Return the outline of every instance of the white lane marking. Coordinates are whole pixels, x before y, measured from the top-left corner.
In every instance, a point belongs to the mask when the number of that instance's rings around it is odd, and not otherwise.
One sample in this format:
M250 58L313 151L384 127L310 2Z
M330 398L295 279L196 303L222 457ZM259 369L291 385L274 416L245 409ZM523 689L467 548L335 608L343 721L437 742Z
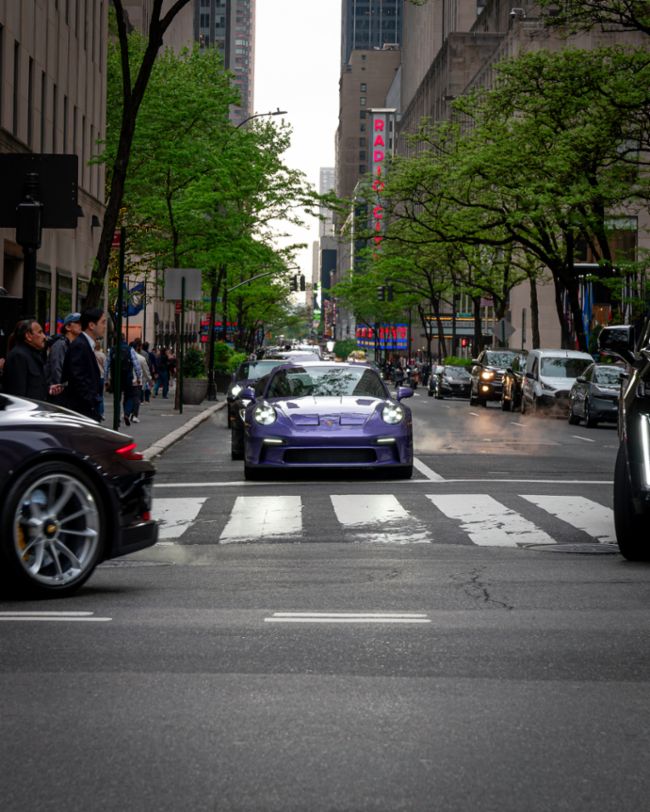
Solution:
M613 512L610 508L584 497L574 496L520 495L526 500L536 505L552 515L585 532L602 543L616 543Z
M356 540L362 543L383 543L398 544L431 543L431 538L426 525L413 517L406 511L393 494L350 494L340 495L332 494L330 498L338 521L345 527L355 530Z
M290 535L299 535L302 531L302 505L300 496L289 495L287 496L237 497L230 518L219 539L220 543L274 537L284 537Z
M438 474L425 464L418 458L414 456L413 462L413 466L424 476L430 481L436 481L441 482L445 481L443 477Z
M555 544L554 539L534 524L488 495L478 494L428 495L427 496L439 510L449 517L460 522L461 527L475 544L482 546L503 546L516 547L520 544Z
M494 479L490 476L479 478L462 478L446 479L441 477L439 481L445 483L489 483L496 482L517 484L522 483L526 484L531 483L566 485L612 485L614 480L580 480L572 479L568 480L556 479ZM242 481L206 482L180 483L162 483L154 485L156 489L215 488L245 487L249 488L253 487L286 486L296 487L296 480L266 482L262 481ZM411 479L409 480L395 480L390 482L390 487L404 485L425 484L430 485L433 480L429 479ZM308 480L300 483L301 487L316 487L321 491L323 487L323 480ZM163 497L158 497L157 502L163 501ZM604 446L608 448L616 448L619 446ZM417 466L414 459L414 468ZM558 445L556 442L550 445Z
M480 416L480 414L472 411L470 411L469 414L473 416Z
M518 427L524 427L526 424L516 421L510 420L511 424Z
M59 622L105 622L112 621L112 617L94 617L92 612L87 613L41 612L27 612L4 612L0 613L0 622Z
M180 497L174 498L153 499L152 516L159 522L159 539L179 538L196 518L208 497Z
M352 623L359 624L427 624L432 622L425 614L407 613L275 613L270 617L265 617L263 622L276 623L329 623L348 624Z
M392 494L371 495L367 494L351 495L329 495L338 520L342 525L355 527L409 519L409 514Z
M570 435L574 438L587 442L595 442L595 440L591 438L587 438L582 436L576 435Z

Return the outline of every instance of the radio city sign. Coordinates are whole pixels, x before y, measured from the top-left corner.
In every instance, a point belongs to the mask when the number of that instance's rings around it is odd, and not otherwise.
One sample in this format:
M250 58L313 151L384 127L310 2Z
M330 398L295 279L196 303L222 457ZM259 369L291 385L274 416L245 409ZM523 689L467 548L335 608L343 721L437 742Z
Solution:
M371 164L372 188L376 195L375 203L372 209L372 226L374 233L373 241L377 248L383 240L384 222L384 210L382 197L385 186L385 175L388 159L390 155L390 117L394 114L394 110L382 109L370 110L371 118L371 146L372 160Z

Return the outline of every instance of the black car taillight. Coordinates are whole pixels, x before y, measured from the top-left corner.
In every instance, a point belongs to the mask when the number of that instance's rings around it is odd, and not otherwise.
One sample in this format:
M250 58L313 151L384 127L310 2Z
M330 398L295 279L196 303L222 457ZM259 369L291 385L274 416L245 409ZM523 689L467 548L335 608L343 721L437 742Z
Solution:
M136 452L137 444L133 442L115 450L115 453L119 455L124 459L135 461L139 461L144 459L143 454L137 450Z

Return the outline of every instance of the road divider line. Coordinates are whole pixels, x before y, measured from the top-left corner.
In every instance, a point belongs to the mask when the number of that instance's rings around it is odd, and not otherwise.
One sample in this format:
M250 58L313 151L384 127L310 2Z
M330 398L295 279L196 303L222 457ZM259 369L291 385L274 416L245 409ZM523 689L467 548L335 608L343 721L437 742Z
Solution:
M595 439L583 437L579 435L570 435L573 437L580 440L587 442L591 442L591 443L595 442Z
M413 462L413 466L429 481L445 482L444 478L438 474L425 464L418 458L414 456Z
M264 622L271 623L315 623L338 624L428 624L432 622L426 615L418 613L330 613L300 613L279 612L264 618Z

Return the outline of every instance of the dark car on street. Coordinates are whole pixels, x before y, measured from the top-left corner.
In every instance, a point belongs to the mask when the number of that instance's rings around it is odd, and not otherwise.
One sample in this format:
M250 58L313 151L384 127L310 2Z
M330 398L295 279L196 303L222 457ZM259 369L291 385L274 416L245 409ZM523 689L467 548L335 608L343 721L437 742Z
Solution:
M10 594L20 597L61 597L71 594L87 580L100 562L152 546L157 540L157 524L151 517L154 466L143 458L130 437L108 429L74 412L48 404L0 394L0 586Z
M624 371L622 367L612 364L606 364L594 363L586 369L584 373L576 379L569 394L569 411L568 422L574 426L583 420L588 428L596 427L599 422L618 422L618 401L620 394Z
M501 399L501 407L503 411L515 411L520 409L522 396L523 384L526 368L527 351L523 350L513 358L511 363L506 369L503 376Z
M468 398L470 394L471 382L471 377L466 367L446 365L444 366L434 366L429 379L427 394L431 397L435 396L436 399L442 399L445 397L451 397Z
M253 386L264 376L277 366L287 362L283 359L275 356L270 356L260 360L245 361L241 363L233 375L226 397L227 401L227 414L228 424L231 434L231 456L233 460L243 459L244 447L244 433L243 414L248 401L241 398L242 392L249 386Z
M471 376L470 404L486 406L488 401L500 401L503 383L503 377L507 367L511 365L514 358L522 352L518 350L500 350L484 349L476 359L472 361Z
M630 561L650 561L650 320L649 316L642 327L640 340L636 342L634 326L629 325L605 327L599 336L599 350L619 357L628 365L629 373L624 379L618 407L618 420L619 444L614 473L614 517L617 541L622 555Z
M408 478L412 475L413 459L412 418L410 410L398 401L413 395L410 387L399 387L394 399L376 370L365 364L316 362L281 366L259 381L254 391L249 388L248 393L253 399L245 409L245 477L255 479L281 472L333 469L381 472L400 478Z

